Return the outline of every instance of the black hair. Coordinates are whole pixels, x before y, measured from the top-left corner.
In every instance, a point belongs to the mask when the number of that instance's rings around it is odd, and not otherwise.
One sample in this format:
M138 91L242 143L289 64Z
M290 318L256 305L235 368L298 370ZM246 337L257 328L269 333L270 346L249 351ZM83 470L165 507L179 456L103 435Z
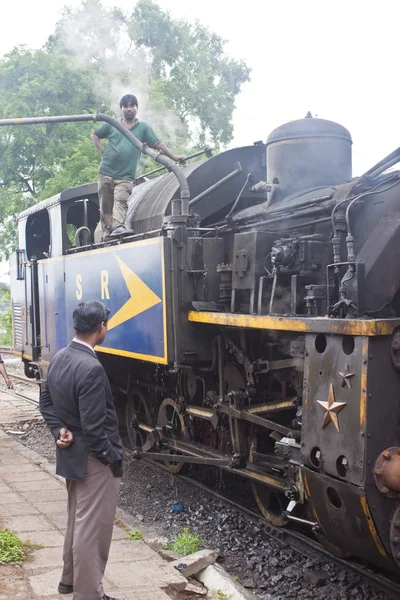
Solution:
M120 101L120 108L122 108L122 106L125 106L130 102L137 107L138 107L138 101L136 96L131 94L127 94L123 96Z
M82 334L88 334L95 333L101 323L107 323L110 311L104 304L95 300L93 301L85 302L81 302L75 310L74 309L73 316L74 328L77 333Z

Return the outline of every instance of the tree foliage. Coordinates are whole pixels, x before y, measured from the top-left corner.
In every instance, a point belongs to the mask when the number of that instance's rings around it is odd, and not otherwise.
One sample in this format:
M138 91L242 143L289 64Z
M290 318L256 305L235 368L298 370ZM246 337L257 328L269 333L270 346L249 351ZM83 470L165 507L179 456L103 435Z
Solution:
M74 153L81 143L87 140L92 128L89 124L74 124L52 124L6 127L0 128L0 253L7 256L7 250L14 245L16 240L15 221L17 214L37 201L45 187L47 181L60 171L65 160ZM0 61L0 104L1 118L24 117L44 115L55 115L94 112L94 97L90 78L83 72L78 72L71 66L69 56L51 53L43 50L30 51L23 47L17 47Z
M22 47L17 47L0 62L0 102L2 118L71 114L94 111L95 101L90 79L85 73L72 68L66 55L53 54L42 50L30 51ZM35 197L58 166L61 159L69 155L76 147L77 142L87 136L87 132L82 131L82 124L44 124L40 125L4 128L0 130L0 142L1 188L8 188L11 183L17 192L28 193Z
M118 8L108 9L98 0L84 0L78 9L67 8L44 47L38 50L16 47L0 60L0 118L103 112L117 113L119 97L128 92L136 93L139 99L139 117L149 122L161 138L177 152L188 152L206 143L221 147L232 139L232 114L236 97L242 86L249 78L249 69L241 62L224 56L224 40L199 23L174 19L152 0L138 0L131 14L125 14ZM15 218L18 213L39 200L73 186L95 180L100 157L89 141L92 125L79 123L20 126L0 128L0 254L6 255L16 242ZM153 168L155 164L145 160L141 166L144 171Z
M235 99L243 84L249 80L249 68L241 61L233 60L224 54L225 41L198 22L174 19L153 0L138 0L131 15L123 14L118 8L106 9L99 0L85 0L77 10L67 9L57 25L55 34L50 38L47 47L76 57L78 64L95 72L99 97L105 105L111 100L114 105L119 97L119 91L125 87L138 88L138 97L145 96L147 105L160 88L154 89L154 83L161 84L163 95L168 98L169 112L178 116L180 121L188 128L195 143L221 145L228 143L232 138L233 129L231 122ZM117 95L113 99L113 89Z
M151 76L166 83L166 93L182 120L189 123L194 119L200 127L200 143L210 142L218 145L227 143L232 139L233 127L231 122L235 99L241 88L242 84L249 80L249 70L245 64L231 59L224 55L224 40L198 22L192 23L182 20L174 20L152 0L139 0L128 22L128 32L136 48L145 48L148 52Z

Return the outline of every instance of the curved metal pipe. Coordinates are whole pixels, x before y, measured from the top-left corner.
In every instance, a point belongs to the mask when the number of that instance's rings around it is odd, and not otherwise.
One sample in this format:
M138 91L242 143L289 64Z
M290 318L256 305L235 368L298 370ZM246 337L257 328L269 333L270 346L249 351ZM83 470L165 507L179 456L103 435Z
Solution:
M187 180L184 174L177 164L157 151L138 140L120 121L108 115L101 113L96 114L76 115L52 116L3 119L0 120L0 126L13 126L18 125L43 124L69 122L86 122L91 121L96 122L103 121L109 123L127 138L131 143L135 147L141 152L149 156L172 172L177 178L180 186L181 210L181 214L187 215L190 196Z
M375 178L382 173L388 168L400 161L400 147L399 147L376 164L363 174L362 177L371 177Z
M383 189L378 189L379 186L377 186L371 190L364 193L358 195L350 201L348 205L345 213L346 217L347 232L348 236L352 236L350 224L350 211L353 205L356 201L371 195L376 195L387 191L400 183L400 180L396 180L391 185L387 186Z
M80 226L82 227L78 228L75 234L75 246L78 247L80 246L80 239L79 237L81 232L83 231L87 231L89 234L89 243L91 239L91 233L90 229L86 226Z
M206 154L207 158L211 158L212 156L212 151L210 147L207 147L203 150L187 156L183 159L180 160L179 163L185 162L191 159L195 158L204 154ZM142 180L140 179L146 178L161 171L167 167L160 167L156 169L155 169L140 176L135 178L135 181Z
M73 122L84 122L91 121L96 122L96 115L92 114L87 114L83 115L68 115L54 116L32 117L21 118L1 119L0 122L0 126L26 125L29 124L46 124L50 123Z
M245 189L251 176L251 173L248 173L245 182L242 187L231 209L227 215L226 214L225 220L229 222L229 220L231 216L237 207L239 203Z

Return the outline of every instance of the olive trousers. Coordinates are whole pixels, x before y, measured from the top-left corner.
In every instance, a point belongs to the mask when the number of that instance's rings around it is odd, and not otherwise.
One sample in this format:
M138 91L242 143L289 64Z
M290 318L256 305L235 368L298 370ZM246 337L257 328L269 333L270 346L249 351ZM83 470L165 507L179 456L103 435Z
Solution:
M85 481L66 480L68 495L68 521L65 535L63 557L64 565L61 580L65 585L73 585L73 600L100 600L104 594L102 581L108 558L111 542L121 478L114 477L109 466L105 465L89 454L87 462Z
M100 210L100 221L96 229L94 237L96 243L100 242L116 228L124 225L128 206L128 201L133 189L133 181L117 179L100 173L98 175L98 191Z

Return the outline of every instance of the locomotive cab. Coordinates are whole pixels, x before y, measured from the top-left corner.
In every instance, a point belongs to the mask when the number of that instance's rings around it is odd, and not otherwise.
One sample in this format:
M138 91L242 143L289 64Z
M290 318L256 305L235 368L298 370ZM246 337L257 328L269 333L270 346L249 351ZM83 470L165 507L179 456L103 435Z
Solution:
M67 190L35 205L19 215L18 222L19 247L10 260L12 286L12 305L14 348L16 354L21 355L25 368L25 372L28 377L40 377L38 364L46 364L46 354L50 354L52 342L56 341L56 330L50 326L52 319L59 316L60 301L55 309L54 302L47 303L47 299L55 297L58 288L61 303L64 280L63 256L78 245L92 242L95 229L99 219L99 209L96 182Z

